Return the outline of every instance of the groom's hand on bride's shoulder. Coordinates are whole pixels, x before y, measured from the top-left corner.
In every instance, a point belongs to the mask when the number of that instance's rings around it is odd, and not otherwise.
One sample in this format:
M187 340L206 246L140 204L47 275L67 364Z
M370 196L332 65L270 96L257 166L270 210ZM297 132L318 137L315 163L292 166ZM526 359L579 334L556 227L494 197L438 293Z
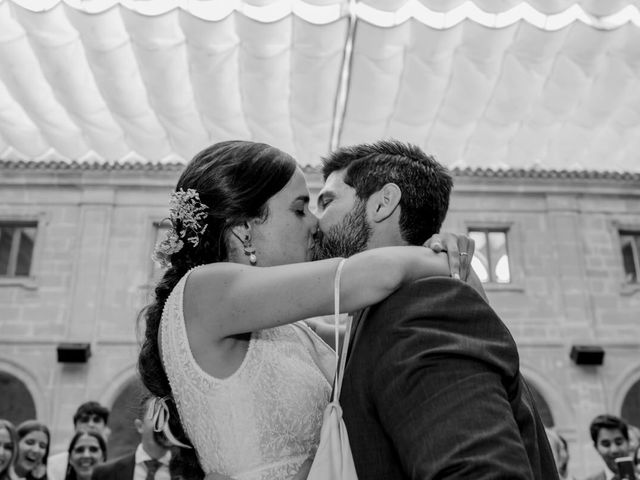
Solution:
M466 235L458 235L447 232L441 232L431 236L423 245L437 253L443 252L447 253L451 276L456 279L467 280L471 271L471 262L475 249L475 243L473 239Z

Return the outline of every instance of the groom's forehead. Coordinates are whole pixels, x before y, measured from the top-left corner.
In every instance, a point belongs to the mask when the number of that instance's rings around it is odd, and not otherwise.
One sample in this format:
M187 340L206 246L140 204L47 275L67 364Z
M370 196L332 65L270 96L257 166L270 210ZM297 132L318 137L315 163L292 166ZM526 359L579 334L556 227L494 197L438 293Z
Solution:
M336 196L342 193L349 192L350 190L354 190L352 186L347 185L344 181L346 170L341 170L332 172L327 178L322 188L319 193L320 196L325 196L329 195Z

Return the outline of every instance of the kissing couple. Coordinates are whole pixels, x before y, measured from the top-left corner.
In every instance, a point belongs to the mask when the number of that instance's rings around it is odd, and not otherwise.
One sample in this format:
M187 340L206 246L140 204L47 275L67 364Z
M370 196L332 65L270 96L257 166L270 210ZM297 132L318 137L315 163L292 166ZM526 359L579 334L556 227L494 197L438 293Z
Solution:
M170 231L155 253L168 269L155 289L155 301L144 311L146 330L138 361L142 381L164 411L156 426L175 444L183 478L230 478L238 480L305 480L317 449L325 407L329 402L333 379L316 359L332 350L302 319L333 314L335 273L341 267L340 312L355 314L340 398L358 478L362 480L429 479L557 479L557 473L544 429L520 370L517 348L508 330L488 304L475 274L468 274L473 245L465 236L436 236L446 215L453 182L447 169L417 147L393 140L342 148L327 156L322 167L325 184L318 195L317 216L309 211L309 192L303 173L291 156L269 145L245 141L217 142L196 155L185 168L170 199ZM447 254L424 247L445 239Z

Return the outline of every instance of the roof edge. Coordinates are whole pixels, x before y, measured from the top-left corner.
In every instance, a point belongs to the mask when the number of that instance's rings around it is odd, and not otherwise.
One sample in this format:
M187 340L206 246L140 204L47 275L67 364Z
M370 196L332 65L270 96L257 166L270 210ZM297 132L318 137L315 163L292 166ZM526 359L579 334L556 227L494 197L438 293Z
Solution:
M169 172L182 170L186 164L177 162L162 163L158 162L87 162L56 160L28 160L0 159L0 169L13 170L65 171L169 171Z
M527 179L564 179L640 181L640 172L552 169L546 169L536 168L532 169L516 168L455 167L451 169L454 176L459 177L491 178L502 179L516 178ZM86 162L51 160L20 160L0 159L0 170L23 171L35 170L53 172L102 171L106 172L129 171L143 172L147 171L166 172L174 172L181 171L186 164L177 162L166 163L154 162ZM321 166L306 165L302 167L304 172L310 174L321 174Z

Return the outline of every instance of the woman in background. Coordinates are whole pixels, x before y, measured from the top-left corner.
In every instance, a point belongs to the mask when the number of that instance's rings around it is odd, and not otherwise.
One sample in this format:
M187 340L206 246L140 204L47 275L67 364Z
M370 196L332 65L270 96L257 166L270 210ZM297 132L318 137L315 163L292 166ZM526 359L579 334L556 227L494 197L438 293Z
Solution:
M7 420L0 419L0 480L10 480L10 470L15 461L17 454L17 448L18 442L16 430L13 424Z
M107 455L107 449L105 441L101 435L92 431L80 431L75 434L70 443L68 451L68 462L65 480L90 480L95 466L106 461Z
M47 479L46 468L50 444L50 431L46 425L36 420L28 420L23 422L17 427L18 445L18 451L16 460L11 470L13 475L12 479L38 480Z
M559 476L561 480L574 480L574 477L570 475L568 471L569 455L568 443L555 429L545 428L549 442L554 456Z

